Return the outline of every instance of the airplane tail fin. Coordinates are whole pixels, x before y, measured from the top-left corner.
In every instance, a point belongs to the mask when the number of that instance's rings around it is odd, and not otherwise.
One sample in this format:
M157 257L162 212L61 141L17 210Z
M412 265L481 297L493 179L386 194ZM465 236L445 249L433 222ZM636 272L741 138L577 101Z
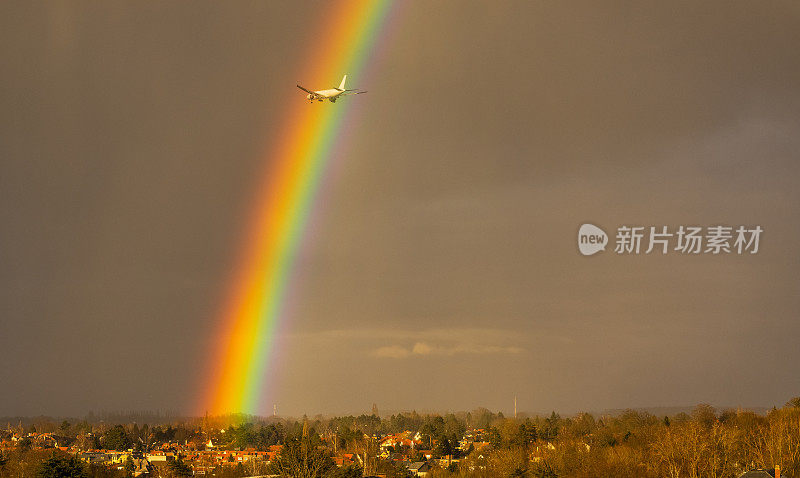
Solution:
M340 90L344 90L347 77L345 74L338 89Z

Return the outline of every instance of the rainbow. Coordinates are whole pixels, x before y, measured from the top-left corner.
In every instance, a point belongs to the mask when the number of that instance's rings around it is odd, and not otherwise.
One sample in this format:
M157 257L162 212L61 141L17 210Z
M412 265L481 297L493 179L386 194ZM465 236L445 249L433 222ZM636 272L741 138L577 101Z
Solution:
M334 104L328 102L309 104L292 83L287 83L287 95L297 94L283 116L285 126L266 155L263 181L249 221L230 292L220 317L220 329L213 339L218 349L213 351L209 374L204 377L200 411L215 414L241 413L256 414L264 411L265 380L274 351L275 334L281 322L294 261L300 246L317 191L331 158L342 148L340 134L350 104L369 96L346 98ZM314 89L337 83L347 73L349 81L364 88L365 72L392 9L392 0L344 0L330 3L322 17L323 32L309 37L314 41L302 79Z

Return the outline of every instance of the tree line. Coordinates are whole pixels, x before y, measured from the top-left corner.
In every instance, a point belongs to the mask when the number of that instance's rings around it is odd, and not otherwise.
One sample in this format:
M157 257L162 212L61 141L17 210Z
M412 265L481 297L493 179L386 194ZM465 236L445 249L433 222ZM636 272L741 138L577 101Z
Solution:
M140 451L175 443L175 450L204 449L210 440L217 449L240 450L268 450L275 445L283 446L272 464L261 464L259 470L228 466L219 476L234 478L257 473L274 473L282 476L343 478L380 473L392 478L408 476L403 462L425 460L425 453L441 460L432 461L430 477L535 477L539 478L613 476L618 477L733 478L750 469L780 466L783 476L800 476L800 396L764 414L743 410L719 410L702 403L689 412L660 417L644 411L629 410L614 416L599 416L583 413L565 418L554 412L549 415L513 418L481 408L468 412L437 414L400 413L385 417L368 415L292 420L269 419L233 420L224 426L207 420L153 426L132 424L90 425L85 422L52 424L47 426L82 450L99 448ZM126 470L108 470L77 463L68 455L57 450L41 449L27 437L17 442L15 448L0 455L0 476L38 476L123 477ZM402 432L421 438L413 448L400 445L388 449L389 458L379 458L379 437ZM169 476L183 476L192 469L179 458L164 471ZM337 468L332 457L346 453L359 455L355 464ZM7 440L16 430L12 427L0 432L0 438Z

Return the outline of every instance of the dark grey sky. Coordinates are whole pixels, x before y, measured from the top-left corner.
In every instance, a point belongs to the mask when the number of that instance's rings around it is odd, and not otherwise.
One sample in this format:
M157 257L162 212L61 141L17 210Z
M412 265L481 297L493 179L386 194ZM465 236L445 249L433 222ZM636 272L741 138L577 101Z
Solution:
M358 412L369 408L455 410L482 406L510 411L516 393L521 410L539 411L687 404L774 405L799 394L800 226L800 8L794 2L611 2L441 2L406 2L392 21L398 23L367 84L349 80L370 93L349 100L362 102L357 122L344 132L351 146L328 176L309 238L298 262L291 315L279 341L283 350L272 397L283 414ZM0 4L0 357L0 414L82 414L90 410L153 409L190 410L209 357L219 306L263 158L288 102L303 99L294 86L315 33L317 5L298 2L103 2L45 2ZM618 225L761 225L765 231L757 255L580 256L575 243L576 230L586 221L613 231Z

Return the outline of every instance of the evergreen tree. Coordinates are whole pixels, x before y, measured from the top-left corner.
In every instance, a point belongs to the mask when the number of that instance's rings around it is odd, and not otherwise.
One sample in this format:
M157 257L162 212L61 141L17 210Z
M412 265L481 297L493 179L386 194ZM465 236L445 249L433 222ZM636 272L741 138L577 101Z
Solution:
M52 457L42 462L35 473L38 478L85 478L88 476L85 468L82 462L76 457L58 457L54 455Z

